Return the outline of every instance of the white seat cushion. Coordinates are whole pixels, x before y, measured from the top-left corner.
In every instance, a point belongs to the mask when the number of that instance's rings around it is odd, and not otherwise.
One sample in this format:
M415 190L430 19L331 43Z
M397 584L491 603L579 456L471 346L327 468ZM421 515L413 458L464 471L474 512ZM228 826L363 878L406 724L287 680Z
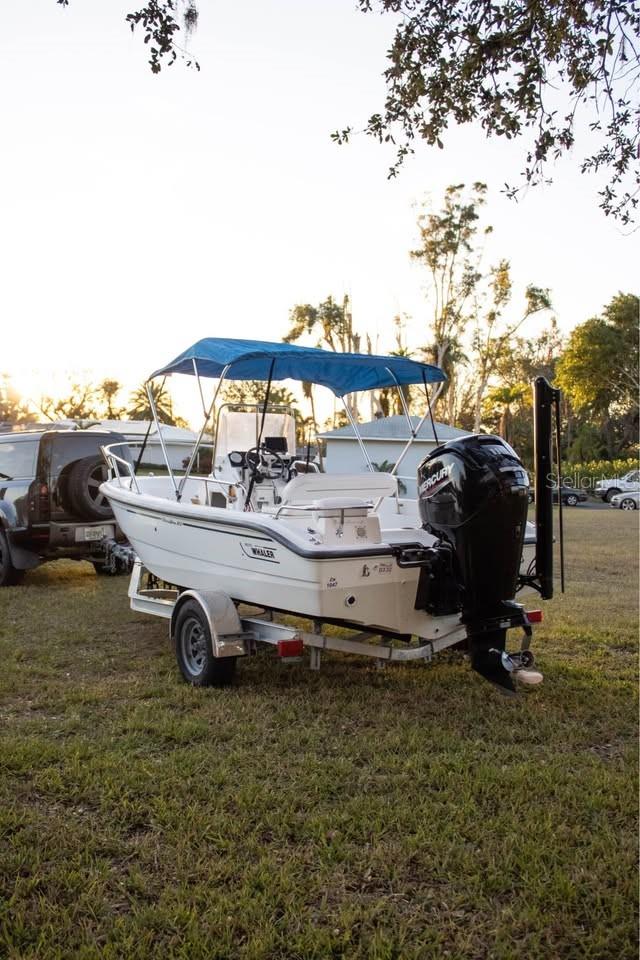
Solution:
M360 498L346 497L332 497L324 498L313 501L314 515L321 517L328 517L332 516L345 517L365 517L372 505L371 500L365 500Z
M354 498L360 501L367 500L374 501L378 498L397 495L397 478L387 473L371 472L359 474L339 474L311 473L298 476L287 483L281 492L281 504L290 504L303 505L329 498L337 498L343 501L347 498Z

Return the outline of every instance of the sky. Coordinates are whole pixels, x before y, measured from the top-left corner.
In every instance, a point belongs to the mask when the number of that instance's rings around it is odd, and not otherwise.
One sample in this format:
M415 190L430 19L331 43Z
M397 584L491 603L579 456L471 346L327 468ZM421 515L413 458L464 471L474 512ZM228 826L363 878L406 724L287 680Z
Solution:
M555 315L563 332L600 310L617 292L638 288L640 236L620 227L598 209L595 180L579 175L579 152L555 165L552 185L531 190L516 204L499 191L523 169L523 144L486 139L476 128L451 129L443 151L422 145L396 180L386 179L393 153L364 135L339 148L330 139L331 131L351 125L358 130L383 103L385 55L394 27L389 17L360 14L352 0L199 0L200 23L188 46L202 67L199 73L179 63L152 76L140 35L132 35L123 18L137 0L71 0L66 10L51 0L7 4L0 41L0 330L0 368L31 398L63 391L69 378L117 378L130 388L202 336L236 336L279 340L287 330L289 310L299 302L318 303L328 295L351 297L355 327L385 352L393 347L393 316L406 313L409 346L426 343L431 306L426 273L407 256L417 240L416 220L421 203L439 205L447 184L486 181L490 189L485 218L495 227L486 261L507 257L512 263L516 306L529 282L551 289ZM192 383L172 385L179 413L193 418Z

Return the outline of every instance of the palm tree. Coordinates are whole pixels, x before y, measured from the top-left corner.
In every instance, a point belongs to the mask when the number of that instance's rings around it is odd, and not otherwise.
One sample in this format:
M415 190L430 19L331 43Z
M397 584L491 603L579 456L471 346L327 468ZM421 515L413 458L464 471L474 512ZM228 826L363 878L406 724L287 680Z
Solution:
M360 352L360 335L354 332L349 297L345 295L341 304L336 303L331 295L316 307L310 304L297 304L290 312L290 329L283 339L284 343L293 343L306 336L320 334L318 345L324 345L334 352ZM357 420L358 394L354 393L348 396L348 402Z
M311 420L314 436L317 439L318 430L313 392L313 384L309 381L302 381L302 389L304 397L310 401L311 413ZM320 470L323 470L322 452L319 443L318 445L318 454Z
M147 393L147 385L150 389L159 421L169 425L176 425L176 420L173 411L171 398L164 384L150 384L144 383L131 394L130 401L131 406L127 412L129 417L133 420L153 420L153 414Z
M98 398L105 404L107 419L119 419L124 411L122 407L115 407L114 402L115 398L121 389L121 385L117 380L107 378L100 383L97 389Z

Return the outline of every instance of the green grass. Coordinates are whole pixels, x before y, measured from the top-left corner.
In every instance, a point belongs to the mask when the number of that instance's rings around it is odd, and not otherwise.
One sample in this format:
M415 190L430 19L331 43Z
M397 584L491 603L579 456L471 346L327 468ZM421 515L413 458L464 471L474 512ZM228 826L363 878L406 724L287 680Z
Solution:
M636 958L636 810L637 520L620 511L567 510L568 593L545 605L545 618L533 643L546 683L509 701L473 674L459 654L444 655L430 666L415 664L378 670L367 661L326 655L321 674L277 663L270 651L240 664L237 686L224 691L191 689L180 680L169 648L166 622L131 613L126 599L126 578L97 579L89 565L58 563L31 573L22 587L0 590L0 956L18 960L141 958L380 958L617 958Z

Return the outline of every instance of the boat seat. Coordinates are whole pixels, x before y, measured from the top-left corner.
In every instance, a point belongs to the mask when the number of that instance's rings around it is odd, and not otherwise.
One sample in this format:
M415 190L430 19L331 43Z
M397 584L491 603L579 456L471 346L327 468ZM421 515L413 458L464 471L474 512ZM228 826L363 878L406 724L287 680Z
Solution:
M367 501L374 501L382 497L395 496L397 492L397 478L391 474L378 472L356 474L343 474L309 473L297 476L287 483L281 493L281 504L303 505L310 504L330 498L340 498L345 499L354 498Z
M366 517L371 507L371 501L357 497L352 497L345 496L341 497L329 497L320 499L313 501L313 512L316 517L339 517L342 521L346 517Z

